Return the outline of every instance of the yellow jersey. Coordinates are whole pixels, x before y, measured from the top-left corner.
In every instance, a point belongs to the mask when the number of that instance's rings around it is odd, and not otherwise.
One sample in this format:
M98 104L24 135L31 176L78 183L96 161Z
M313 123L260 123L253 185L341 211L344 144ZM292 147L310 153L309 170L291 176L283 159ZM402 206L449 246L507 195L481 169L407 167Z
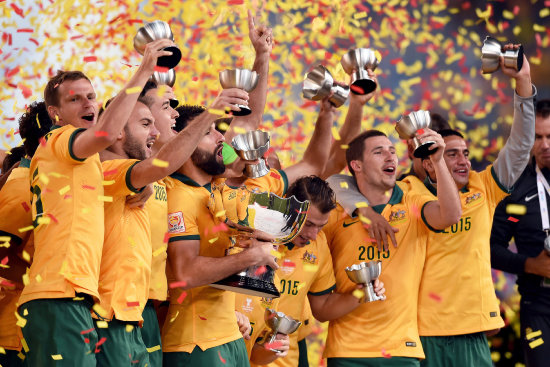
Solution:
M218 289L208 286L202 286L184 291L176 287L169 289L170 303L167 317L162 332L162 343L164 352L192 352L196 345L203 351L238 339L242 337L238 327L235 312L235 293ZM200 244L199 256L223 257L230 243L227 234L217 229L217 223L212 216L207 206L209 201L211 185L201 186L185 175L179 173L175 173L166 179L168 191L168 222L169 244L176 241L199 240ZM169 284L175 281L168 265L168 280Z
M351 293L356 288L356 284L349 280L344 268L366 261L382 261L382 268L380 278L385 284L387 299L363 304L345 316L329 322L328 334L324 354L324 358L366 358L383 357L389 355L402 357L425 358L418 334L417 315L418 292L425 258L428 229L422 222L421 213L425 205L429 200L426 196L418 195L407 190L406 186L397 183L387 204L374 206L373 209L380 213L392 225L400 230L395 234L398 245L397 249L391 245L388 251L379 251L375 243L370 241L368 233L359 219L350 217L339 204L331 213L328 224L324 228L332 255L336 280L336 291L340 293Z
M247 188L252 189L256 189L260 192L270 192L282 197L285 195L288 188L288 179L284 171L274 169L270 169L269 173L261 177L253 179L254 178L248 178L244 184Z
M30 209L29 183L28 178L30 160L22 159L19 167L13 169L4 185L0 191L0 233L0 237L7 237L0 240L0 244L16 247L19 255L24 250L32 257L32 231L19 232L19 229L32 226L32 220ZM10 350L21 350L21 341L22 336L20 328L16 325L17 321L15 314L19 297L23 288L22 280L19 283L0 278L0 347ZM7 265L11 264L8 259Z
M148 297L152 251L149 228L149 217L146 209L136 208L129 208L126 204L126 197L141 190L132 187L130 179L132 169L138 161L133 159L106 160L102 164L105 175L105 196L110 198L105 204L105 234L100 271L99 285L101 316L110 320L114 318L123 321L142 321L142 313Z
M157 182L153 183L154 194L147 202L145 207L149 215L150 225L150 231L152 247L152 252L151 275L149 291L149 299L163 301L167 299L168 287L166 275L167 245L167 231L168 227L167 220L167 195L166 186L162 180Z
M481 172L470 171L468 186L459 192L462 209L462 215L459 222L442 231L430 232L428 239L427 252L419 293L418 308L419 333L423 336L461 335L500 328L505 324L500 316L499 305L495 292L491 274L490 253L490 231L496 206L509 193L499 182L491 166ZM408 176L404 181L412 186L412 189L434 197L435 189L428 182L424 184L415 177Z
M29 283L24 287L19 304L35 299L74 297L76 292L86 293L97 299L99 273L104 233L104 207L103 174L98 153L84 159L78 159L73 152L73 145L76 135L82 131L70 125L61 127L55 126L45 137L46 144L39 145L31 161L29 175L32 197L32 215L34 226L34 243L35 251L29 275Z

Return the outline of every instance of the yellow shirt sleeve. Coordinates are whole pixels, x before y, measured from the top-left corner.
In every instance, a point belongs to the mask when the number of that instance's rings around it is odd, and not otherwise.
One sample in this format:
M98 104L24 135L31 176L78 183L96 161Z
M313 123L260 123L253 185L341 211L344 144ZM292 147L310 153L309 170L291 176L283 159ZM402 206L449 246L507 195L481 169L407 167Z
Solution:
M46 134L44 138L50 146L55 156L60 160L68 163L77 164L84 162L87 159L83 159L76 157L73 151L73 145L77 135L86 130L83 128L76 128L70 125L65 126L54 130Z
M10 237L9 244L18 246L24 243L29 237L32 231L27 231L21 232L18 230L32 225L32 218L30 208L30 190L28 177L30 169L18 167L12 171L5 184L0 191L0 236L5 236ZM7 242L3 240L0 243Z
M312 295L323 295L332 292L335 288L336 282L333 267L332 258L327 243L325 235L321 231L317 238L317 251L319 258L319 267L316 276L311 285L308 293ZM308 271L307 264L304 264L305 271Z
M244 185L250 189L256 189L260 192L270 192L281 197L285 195L288 188L288 180L285 172L281 170L281 171L272 168L268 174L259 178L253 179L247 179Z
M496 207L500 201L511 193L511 191L501 184L494 170L493 165L488 165L485 170L480 172L479 176L482 182L485 187L488 201L490 202L492 206Z
M102 162L102 165L104 177L104 190L105 196L118 196L129 195L141 192L143 188L138 189L132 186L131 181L131 171L133 168L139 161L134 159L118 159L114 160L110 160Z
M195 215L196 211L196 205L192 194L180 186L178 186L168 191L168 224L169 242L172 242L182 240L200 240L200 233L197 219Z

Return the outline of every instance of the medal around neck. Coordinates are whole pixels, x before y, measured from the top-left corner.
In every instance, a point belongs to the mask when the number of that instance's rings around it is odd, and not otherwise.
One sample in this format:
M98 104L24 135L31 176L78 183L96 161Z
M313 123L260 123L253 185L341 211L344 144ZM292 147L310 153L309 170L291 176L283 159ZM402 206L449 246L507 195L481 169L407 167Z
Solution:
M275 345L277 333L289 335L295 332L299 327L302 323L296 320L291 317L286 315L282 312L279 312L269 308L265 308L264 319L266 324L271 331L260 343L260 345L263 345L270 350L277 352L282 352L279 350L277 350Z
M146 45L151 42L161 39L168 39L174 41L173 34L168 23L160 20L157 20L146 24L142 27L138 29L133 41L135 50L142 55L144 54ZM172 52L172 55L159 57L157 61L157 66L164 67L171 69L177 66L182 56L181 52L176 46L171 46L163 49L163 50Z
M420 110L418 111L414 111L407 115L403 115L396 123L395 129L401 139L405 139L407 140L412 139L415 147L414 154L415 158L425 158L437 151L437 149L429 150L429 147L436 143L433 141L428 141L421 144L416 135L418 130L431 127L431 119L429 111Z
M259 160L259 163L255 164L245 164L245 175L250 178L258 178L264 176L270 172L263 157L265 153L269 150L270 144L270 138L269 133L260 130L256 130L235 136L232 141L231 144L237 154L241 159L249 161L254 160Z
M305 221L309 205L308 201L300 202L295 197L283 198L268 192L259 193L251 191L244 186L237 189L224 188L223 184L213 186L209 203L209 207L212 214L221 220L229 227L230 241L230 246L226 251L226 256L231 256L243 250L238 246L240 240L245 237L258 239L276 244L290 243L299 233ZM272 298L281 296L273 282L274 270L267 266L252 266L240 272L212 284L212 287L254 296Z
M233 88L237 88L250 92L255 89L258 83L259 79L259 74L254 71L246 69L227 69L220 72L219 77L220 82L223 89ZM242 116L249 115L252 111L248 106L238 105L241 111L232 111L232 114L236 116Z
M368 75L367 68L374 71L380 62L375 52L369 48L359 48L357 49L352 49L342 56L341 60L341 64L345 72L351 76L351 84L357 88L351 88L351 90L354 94L365 95L375 90L377 86L376 82Z
M333 93L329 100L335 107L340 107L346 102L349 96L350 89L346 86L341 86L335 83L331 73L322 65L318 65L311 71L307 75L304 81L302 91L304 98L316 101L321 100Z
M365 294L361 301L362 303L376 301L385 299L385 295L380 297L376 295L373 284L375 279L379 277L382 269L382 265L381 261L373 261L369 262L362 262L346 268L345 270L348 277L353 283L365 285L364 292Z
M504 60L504 65L507 67L513 68L518 71L521 70L523 63L523 54L524 56L523 46L521 46L516 50L504 50L501 44L494 37L487 36L483 43L481 55L482 67L482 73L485 74L496 72L500 67L499 57L503 56Z

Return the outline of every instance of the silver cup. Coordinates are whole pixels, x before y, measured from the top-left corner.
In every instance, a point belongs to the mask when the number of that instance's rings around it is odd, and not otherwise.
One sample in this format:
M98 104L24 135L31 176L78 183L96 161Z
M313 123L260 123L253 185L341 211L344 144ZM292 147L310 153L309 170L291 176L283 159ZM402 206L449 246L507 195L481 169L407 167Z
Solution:
M371 78L369 76L366 69L368 68L374 71L381 60L378 60L374 51L366 48L350 49L341 59L341 64L345 72L351 76L351 85L358 88L350 88L352 93L362 95L367 94L375 90L377 86L376 82Z
M230 229L230 240L233 246L226 250L226 256L231 256L243 249L236 247L238 237L244 234L248 237L252 237L277 244L289 243L297 236L305 222L309 205L309 201L299 202L294 196L283 198L268 192L259 193L251 191L244 187L235 190L235 195L230 194L226 196L235 200L241 200L241 205L246 201L244 214L236 223L230 220L225 221ZM259 271L260 266L252 266L238 273L211 284L212 287L254 296L272 298L281 296L273 281L274 270L266 265L265 270ZM237 190L244 190L247 194L243 199L238 197ZM215 194L211 194L211 203Z
M376 295L373 285L374 280L378 278L381 272L381 268L382 264L381 261L372 261L370 262L362 262L346 268L345 270L348 277L353 283L365 285L365 294L361 302L371 302L385 299L385 296L380 297Z
M302 323L286 315L282 312L278 312L270 308L266 308L264 315L264 319L266 324L271 331L264 339L260 344L265 346L265 344L269 345L275 342L277 333L289 335L295 332ZM269 349L275 352L281 352L274 348Z
M134 47L137 52L143 55L145 51L146 44L159 39L168 39L174 41L174 37L169 25L163 21L158 20L145 24L143 27L139 28L134 38ZM179 62L182 56L181 52L176 46L171 46L163 49L163 50L172 52L172 55L159 57L157 61L157 66L166 67L170 69L174 68Z
M412 138L415 146L414 155L417 158L425 158L437 151L437 149L429 150L429 147L436 143L433 141L428 141L422 144L420 142L416 137L416 134L418 130L431 127L431 119L429 111L419 110L403 116L397 121L395 129L399 135L400 138L408 140Z
M174 69L170 69L166 72L161 72L155 71L151 77L152 82L153 81L158 85L167 85L171 87L173 87L175 83L176 77Z
M344 87L334 83L334 80L330 72L322 65L317 65L312 71L308 73L304 81L302 90L303 94L303 97L315 101L323 99L333 93L329 100L335 107L339 107L345 103L349 96L350 90L348 86Z
M516 69L517 71L521 70L523 63L523 46L521 46L516 50L508 50L504 51L502 46L494 37L487 36L483 43L481 59L482 61L482 73L485 74L492 73L496 71L500 68L499 57L504 56L504 66Z
M231 88L237 88L242 89L248 92L252 91L257 85L259 80L259 75L254 71L246 69L227 69L219 73L219 78L222 88L226 89ZM239 105L240 111L232 111L232 114L236 116L244 116L249 114L253 111L247 106Z
M259 160L259 164L245 164L245 173L247 177L254 178L262 177L270 172L263 157L270 147L270 138L269 133L260 130L256 130L235 136L232 141L231 144L240 158L246 160Z

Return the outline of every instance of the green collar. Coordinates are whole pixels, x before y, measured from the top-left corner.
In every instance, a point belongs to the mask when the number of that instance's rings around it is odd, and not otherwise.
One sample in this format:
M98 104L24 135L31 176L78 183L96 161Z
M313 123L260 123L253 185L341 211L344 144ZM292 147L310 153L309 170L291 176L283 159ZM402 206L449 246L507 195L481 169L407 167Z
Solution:
M384 209L386 205L394 205L399 203L402 201L403 193L403 192L397 184L396 184L393 189L392 194L387 204L381 204L373 206L372 205L372 209L376 211L380 215Z
M28 168L30 168L30 159L26 158L22 158L20 162L20 163L19 167Z
M427 189L435 196L437 196L437 190L435 185L427 175L426 178L424 180L424 184ZM458 191L462 192L460 193L465 193L469 192L467 185Z
M201 187L199 184L187 176L178 172L174 172L169 176L171 177L178 180L184 184L195 187ZM207 191L211 192L211 182L209 182L203 186Z
M55 124L51 126L50 131L52 131L56 129L63 127L59 125L55 125Z

